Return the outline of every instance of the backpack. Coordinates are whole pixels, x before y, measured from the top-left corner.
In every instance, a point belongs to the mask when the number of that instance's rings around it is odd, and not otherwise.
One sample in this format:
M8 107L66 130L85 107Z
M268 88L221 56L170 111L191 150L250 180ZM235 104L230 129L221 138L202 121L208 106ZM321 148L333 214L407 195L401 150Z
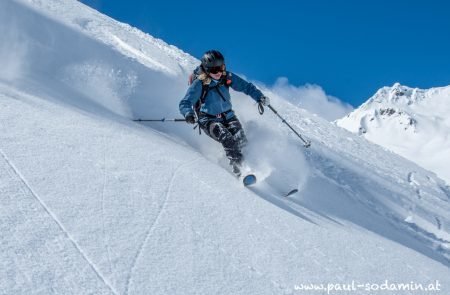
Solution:
M195 113L198 119L201 106L206 102L206 97L208 93L211 89L215 89L225 102L225 98L219 90L218 87L224 85L228 88L231 86L232 82L231 78L232 74L226 70L224 75L221 77L218 84L212 87L209 87L209 82L205 81L208 79L202 81L202 90L200 98L197 102L193 107ZM204 72L201 66L199 66L195 69L194 69L190 76L189 75L188 85L191 85L195 80L199 79L199 76Z

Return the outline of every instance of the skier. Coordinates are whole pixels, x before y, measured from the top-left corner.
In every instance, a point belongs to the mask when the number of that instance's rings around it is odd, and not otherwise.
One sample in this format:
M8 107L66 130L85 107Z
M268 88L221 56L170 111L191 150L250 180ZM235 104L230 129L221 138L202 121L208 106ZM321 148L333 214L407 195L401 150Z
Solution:
M179 108L187 123L192 124L198 123L199 127L211 138L221 143L232 168L233 173L238 177L241 175L241 168L243 160L242 149L247 141L243 128L233 110L229 91L229 87L237 91L242 92L250 96L261 105L268 106L271 101L258 89L251 83L246 81L240 77L226 70L225 60L222 54L216 50L210 50L205 53L201 59L201 65L195 69L190 78L190 85L185 96L179 103Z

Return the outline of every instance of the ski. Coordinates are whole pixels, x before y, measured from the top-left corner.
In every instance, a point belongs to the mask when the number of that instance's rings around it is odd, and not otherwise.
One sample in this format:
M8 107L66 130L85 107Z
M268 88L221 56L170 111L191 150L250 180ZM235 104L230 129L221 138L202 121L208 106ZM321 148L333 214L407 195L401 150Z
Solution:
M283 196L285 198L289 197L289 196L294 194L298 192L298 189L292 189L292 190L288 192L288 193Z

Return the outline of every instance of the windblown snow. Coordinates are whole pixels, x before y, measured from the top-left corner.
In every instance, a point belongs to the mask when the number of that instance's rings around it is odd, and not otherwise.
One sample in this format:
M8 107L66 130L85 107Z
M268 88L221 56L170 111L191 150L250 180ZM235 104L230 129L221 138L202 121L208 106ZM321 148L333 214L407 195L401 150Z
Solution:
M384 284L404 284L411 288L403 294L448 294L450 290L450 187L434 174L413 163L292 104L276 93L270 93L264 85L259 85L272 99L272 105L303 135L313 142L308 150L269 109L261 117L250 98L234 92L235 109L243 124L250 142L245 152L248 163L261 181L251 189L244 188L230 173L220 146L187 124L170 122L138 125L132 118L178 118L178 102L185 92L187 76L199 61L180 50L125 24L119 23L73 0L8 0L0 2L0 218L0 294L334 294L396 294L393 290L374 289ZM293 187L300 192L288 198L281 197ZM356 291L337 291L353 283ZM411 291L416 283L427 289Z

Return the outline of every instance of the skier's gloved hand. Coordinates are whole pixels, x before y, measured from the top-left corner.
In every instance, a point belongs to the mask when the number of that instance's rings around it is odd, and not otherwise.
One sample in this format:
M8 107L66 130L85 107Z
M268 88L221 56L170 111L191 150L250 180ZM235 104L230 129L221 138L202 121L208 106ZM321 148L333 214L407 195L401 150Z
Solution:
M193 113L189 113L187 114L186 114L185 118L186 122L190 124L194 124L196 123L195 116Z
M270 105L270 101L269 97L263 96L262 96L258 102L263 105L266 106Z

